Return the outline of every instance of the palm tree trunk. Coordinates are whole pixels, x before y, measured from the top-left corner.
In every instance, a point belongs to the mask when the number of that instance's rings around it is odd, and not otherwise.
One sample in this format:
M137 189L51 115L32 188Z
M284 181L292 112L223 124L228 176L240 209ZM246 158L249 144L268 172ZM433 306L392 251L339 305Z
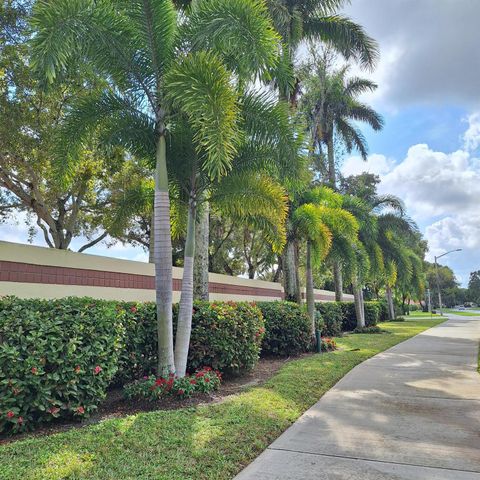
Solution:
M209 279L208 275L209 259L209 204L206 200L200 209L195 230L195 245L194 266L193 279L194 299L199 300L209 300Z
M334 277L335 299L337 301L343 301L343 279L341 263L338 261L334 261L333 268Z
M172 270L172 251L170 221L170 204L169 199L165 136L160 134L157 144L155 182L154 217L154 251L157 321L158 349L157 370L158 376L166 376L170 373L174 373L175 369L173 349L172 302L173 291Z
M311 261L311 245L310 241L307 241L306 264L306 298L307 308L308 314L310 318L312 327L312 336L315 336L315 303L314 294L313 275Z
M328 170L328 174L330 186L332 189L336 190L336 181L335 162L334 153L333 134L330 134L327 140L327 148Z
M328 175L330 187L336 190L336 182L335 159L334 154L333 133L328 135L327 142ZM339 261L334 261L334 266L333 264L334 272L335 298L336 301L343 301L343 278L341 264Z
M395 312L393 300L393 294L392 290L390 286L386 286L386 294L387 304L388 308L389 320L393 320L395 317Z
M194 265L195 243L196 205L196 200L194 192L192 192L189 203L184 259L184 264L181 295L180 299L179 308L178 321L176 333L175 350L175 357L176 373L178 377L184 377L186 373L187 362L191 330L193 302L193 277Z
M283 256L282 263L284 276L284 280L285 300L301 303L300 294L298 287L299 284L298 279L298 267L296 251L296 245L294 240L287 240L287 242Z
M361 286L359 286L357 278L355 278L353 284L353 290L355 309L356 312L357 328L361 328L365 327L365 317L363 299L363 294Z
M154 241L155 237L154 225L155 221L155 209L152 213L151 223L150 228L149 249L149 263L154 263L155 259L155 245Z

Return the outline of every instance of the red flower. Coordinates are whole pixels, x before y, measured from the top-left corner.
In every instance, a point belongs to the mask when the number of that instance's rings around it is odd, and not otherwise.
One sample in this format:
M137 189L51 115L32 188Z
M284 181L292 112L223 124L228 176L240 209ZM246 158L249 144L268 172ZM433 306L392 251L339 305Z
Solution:
M6 415L8 419L9 418L13 418L15 415L13 411L8 411Z
M31 369L31 373L35 375L36 373L37 375L38 369L36 367L32 367Z
M183 395L185 393L184 389L178 389L177 394L179 395Z
M19 416L17 420L17 424L23 424L23 417Z
M197 383L195 379L191 379L193 380L190 380L190 384L195 385L197 384L195 383Z
M76 374L80 373L81 369L82 368L78 365L77 365L74 370Z
M102 367L97 365L94 369L94 374L96 375L98 374L103 370Z
M53 415L57 414L60 410L58 407L52 407L47 411Z
M160 386L164 384L165 383L166 383L165 379L161 378L157 378L159 379L156 379L155 384L156 386Z
M200 371L195 374L196 378L200 378L204 376L204 372Z
M85 412L84 407L80 406L76 409L76 412L79 414L84 414Z
M210 382L210 378L209 377L205 377L205 379L204 379L206 383L209 383Z
M132 313L136 313L137 312L137 308L136 306L132 306L130 309L130 310Z

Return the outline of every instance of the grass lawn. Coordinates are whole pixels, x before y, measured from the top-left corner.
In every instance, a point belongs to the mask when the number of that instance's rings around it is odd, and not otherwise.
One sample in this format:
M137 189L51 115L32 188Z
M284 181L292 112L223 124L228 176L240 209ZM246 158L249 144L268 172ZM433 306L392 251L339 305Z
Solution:
M466 311L459 311L452 309L443 309L444 313L449 313L461 316L480 316L480 313L476 312Z
M434 318L440 318L442 317L438 314L432 314L432 315L428 312L424 312L419 310L417 311L412 311L409 316L405 316L405 318L430 318L431 315Z
M257 455L353 367L368 358L445 320L435 319L409 319L405 322L380 324L392 334L360 334L338 339L340 350L326 354L316 355L288 363L264 385L233 396L220 403L173 411L162 411L138 414L120 419L105 420L101 423L48 436L35 437L0 446L0 479L49 480L72 479L120 480L131 479L141 480L230 479Z

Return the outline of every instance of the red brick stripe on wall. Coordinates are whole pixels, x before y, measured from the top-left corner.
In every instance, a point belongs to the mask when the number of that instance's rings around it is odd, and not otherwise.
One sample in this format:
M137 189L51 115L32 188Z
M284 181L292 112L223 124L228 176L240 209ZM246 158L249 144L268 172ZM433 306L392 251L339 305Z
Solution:
M37 265L18 262L0 261L0 281L30 283L89 286L137 289L155 289L154 277L147 275L100 271L95 270L53 266ZM211 293L217 293L241 295L256 296L282 297L282 292L276 289L226 284L215 282L209 282L209 289ZM173 279L173 291L180 291L182 283L180 279Z

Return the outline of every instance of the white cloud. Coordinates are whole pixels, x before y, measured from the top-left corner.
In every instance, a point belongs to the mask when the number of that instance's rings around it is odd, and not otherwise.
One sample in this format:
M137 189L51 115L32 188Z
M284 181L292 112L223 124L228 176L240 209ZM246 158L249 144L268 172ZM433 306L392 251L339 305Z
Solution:
M365 161L359 156L353 156L348 158L343 164L341 169L343 176L356 175L360 174L363 172L367 172L379 175L384 175L391 171L394 165L394 161L380 154L373 154L368 157L367 161Z
M478 114L472 114L469 118L469 126L462 138L464 148L449 153L433 150L426 144L418 144L410 147L405 158L397 163L383 155L377 154L371 155L365 163L358 157L351 157L346 160L342 168L343 175L358 174L364 171L379 174L382 180L378 192L394 194L403 199L410 215L422 227L430 249L426 259L433 260L434 256L449 250L461 248L463 252L443 258L441 263L450 264L461 278L467 282L469 272L480 268L480 160L472 153L480 144L480 118Z
M470 115L467 120L469 124L469 126L463 136L464 148L469 151L475 151L480 145L480 113L477 112Z

